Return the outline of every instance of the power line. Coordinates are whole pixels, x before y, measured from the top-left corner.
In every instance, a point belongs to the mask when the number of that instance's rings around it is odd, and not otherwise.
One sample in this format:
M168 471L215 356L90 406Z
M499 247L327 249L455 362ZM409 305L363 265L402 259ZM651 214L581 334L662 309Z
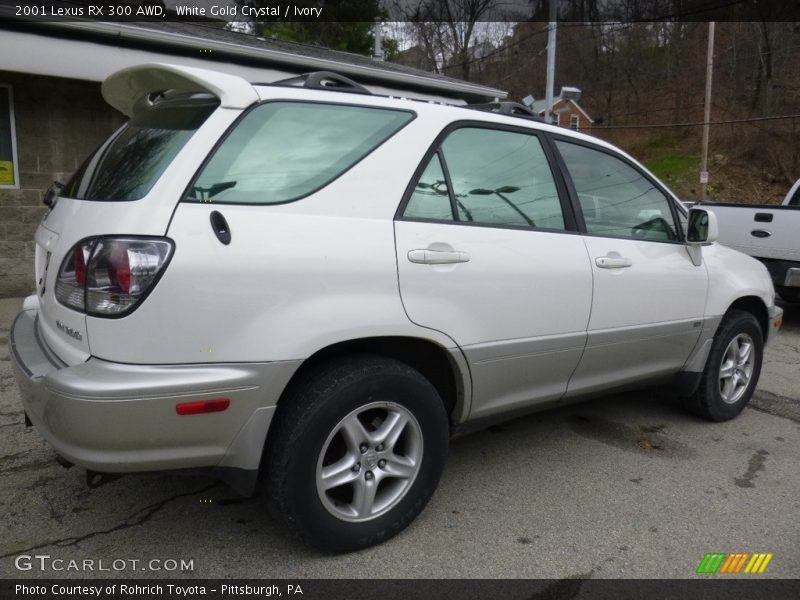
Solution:
M609 129L641 129L702 126L707 123L701 121L699 122L673 123L663 124L638 125L594 126L592 129L604 130ZM717 125L743 123L762 121L786 119L793 119L800 118L800 114L792 114L790 115L781 115L762 117L716 121L710 121L708 125Z

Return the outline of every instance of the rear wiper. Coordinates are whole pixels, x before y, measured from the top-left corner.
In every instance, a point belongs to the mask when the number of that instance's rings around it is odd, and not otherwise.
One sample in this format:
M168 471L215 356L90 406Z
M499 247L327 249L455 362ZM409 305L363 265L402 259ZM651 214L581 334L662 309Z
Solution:
M57 180L52 183L43 196L42 201L45 205L51 209L54 207L56 199L64 188L65 184L62 182Z
M202 202L210 199L214 196L226 190L233 188L238 183L235 181L225 181L223 182L219 182L214 184L209 187L205 188L198 186L193 186L192 191L200 194L199 200Z

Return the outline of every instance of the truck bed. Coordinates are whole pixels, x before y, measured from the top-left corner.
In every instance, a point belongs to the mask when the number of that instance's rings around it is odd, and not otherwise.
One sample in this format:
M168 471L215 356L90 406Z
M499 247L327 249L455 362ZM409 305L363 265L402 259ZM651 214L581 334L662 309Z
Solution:
M697 205L712 210L717 217L719 228L719 242L756 258L800 262L800 206L766 205L758 205L731 203L704 202Z

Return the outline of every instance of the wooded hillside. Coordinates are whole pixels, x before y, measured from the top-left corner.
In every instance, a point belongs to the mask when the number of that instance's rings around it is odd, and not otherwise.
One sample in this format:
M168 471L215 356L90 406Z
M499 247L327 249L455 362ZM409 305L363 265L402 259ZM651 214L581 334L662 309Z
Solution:
M678 194L687 199L700 198L699 170L704 96L708 24L703 22L597 23L562 22L558 25L555 94L564 84L582 89L581 107L600 122L591 133L617 144L644 162L669 183ZM709 154L709 197L725 201L778 202L800 174L800 24L793 22L724 22L716 24L712 108L712 125ZM509 90L514 100L531 94L538 99L545 98L547 26L546 22L486 23L476 20L470 31L468 20L457 23L434 22L409 24L412 49L400 53L395 60Z

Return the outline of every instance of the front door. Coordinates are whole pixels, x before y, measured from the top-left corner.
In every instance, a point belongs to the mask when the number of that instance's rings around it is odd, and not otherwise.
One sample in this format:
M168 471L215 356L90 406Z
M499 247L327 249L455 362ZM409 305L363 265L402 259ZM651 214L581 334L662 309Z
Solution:
M586 233L584 238L594 276L594 292L585 353L569 385L568 396L577 395L676 372L682 368L699 337L702 328L708 283L705 265L694 265L687 251L671 199L646 175L626 160L610 152L582 144L559 140L555 144L568 170L585 223Z

